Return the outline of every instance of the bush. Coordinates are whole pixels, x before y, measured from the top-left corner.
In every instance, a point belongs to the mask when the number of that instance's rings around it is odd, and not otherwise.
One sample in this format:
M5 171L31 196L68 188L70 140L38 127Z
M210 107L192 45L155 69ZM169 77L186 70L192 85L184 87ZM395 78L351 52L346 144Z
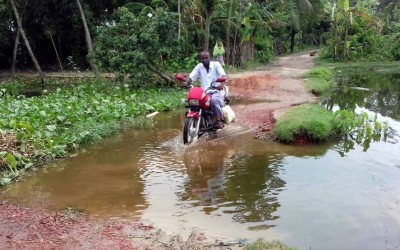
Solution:
M255 42L255 46L256 50L255 53L255 57L259 62L263 63L267 63L272 61L275 57L275 53L273 43L273 39L270 35L264 34L266 35L260 35L256 37Z
M375 28L370 26L368 22L360 18L355 18L355 22L351 25L349 27L347 44L342 41L338 43L338 58L334 58L334 41L331 33L328 39L327 46L320 52L320 58L327 60L334 60L367 61L393 60L397 58L400 49L394 35L389 35L383 36L375 30ZM344 34L344 26L339 26L339 39L341 39ZM342 54L346 46L348 46L348 55L344 57Z
M144 14L136 15L131 12L125 7L121 7L114 13L112 21L113 25L105 25L99 28L97 37L95 38L94 49L90 56L95 60L99 68L107 72L115 72L123 77L128 74L131 78L131 84L141 86L157 83L156 81L148 81L155 77L159 77L158 73L163 72L166 61L177 54L180 50L179 42L176 37L178 24L176 16L172 13L160 10L155 11L151 17Z

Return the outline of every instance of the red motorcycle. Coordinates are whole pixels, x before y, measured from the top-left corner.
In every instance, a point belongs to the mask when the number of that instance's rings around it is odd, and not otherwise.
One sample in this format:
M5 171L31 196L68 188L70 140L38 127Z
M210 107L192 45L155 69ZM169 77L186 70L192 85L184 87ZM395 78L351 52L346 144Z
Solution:
M183 132L183 140L184 144L190 144L194 142L207 132L214 132L218 129L214 128L213 113L211 110L211 95L207 93L211 91L216 91L215 89L211 88L205 91L200 87L190 87L187 98L187 104L185 107L187 108L185 122ZM224 99L225 105L229 104L229 100L228 95L229 90L227 86L224 86L225 97ZM218 85L226 81L226 78L219 78L210 86ZM179 74L176 78L181 81L185 81L185 77Z

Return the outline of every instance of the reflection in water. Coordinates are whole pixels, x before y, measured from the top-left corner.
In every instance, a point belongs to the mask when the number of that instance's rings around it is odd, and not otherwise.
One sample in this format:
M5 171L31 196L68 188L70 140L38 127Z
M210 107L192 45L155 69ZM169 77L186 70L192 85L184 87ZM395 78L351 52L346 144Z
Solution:
M182 200L188 202L193 206L203 206L204 213L209 214L231 214L233 220L241 223L252 222L262 222L275 220L280 217L272 215L280 205L277 198L279 191L283 190L285 183L279 176L279 157L272 157L268 153L258 154L245 152L232 141L226 140L217 143L209 142L203 143L190 148L184 155L184 162L187 169L188 178L185 184L185 188L184 192L179 194Z
M337 74L337 83L338 86L329 98L327 98L322 102L329 110L346 109L353 111L357 113L364 112L369 115L371 128L374 129L375 124L371 119L376 116L387 117L386 121L391 118L395 120L400 120L400 74L375 74L363 72L350 74L348 72L345 74ZM380 141L386 142L387 140L396 141L396 132L390 127L389 133L384 135L365 132L369 129L362 128L355 134L338 143L341 145L340 155L343 156L354 148L354 143L363 147L365 153L370 147L372 142L376 143ZM382 118L377 120L382 122Z
M255 156L248 155L244 155L232 162L232 167L228 174L229 178L226 190L227 196L231 203L226 205L225 213L234 213L234 220L241 223L250 222L267 222L270 226L272 222L280 217L272 214L280 207L278 200L278 192L282 191L286 182L279 177L279 168L280 164L274 159L270 161L268 156L259 155Z
M400 120L400 74L392 74L382 75L363 72L362 74L355 74L337 75L338 81L337 79L338 88L334 91L330 97L323 102L331 111L336 104L341 109L347 109L354 110L358 107L365 108L369 110L382 115L383 116L387 116L396 120ZM350 88L353 87L360 87L369 89L369 91L365 91L358 89Z
M141 210L145 209L147 205L143 194L144 184L138 171L135 172L137 159L143 154L143 149L138 146L139 142L134 139L138 134L132 130L131 132L122 134L117 137L108 139L105 144L88 148L86 153L82 153L75 157L66 160L62 160L47 168L42 172L10 187L7 193L8 198L12 200L22 200L22 202L33 206L44 203L48 206L53 208L60 209L71 207L96 216L126 216L134 214L139 215ZM125 146L129 142L130 147Z

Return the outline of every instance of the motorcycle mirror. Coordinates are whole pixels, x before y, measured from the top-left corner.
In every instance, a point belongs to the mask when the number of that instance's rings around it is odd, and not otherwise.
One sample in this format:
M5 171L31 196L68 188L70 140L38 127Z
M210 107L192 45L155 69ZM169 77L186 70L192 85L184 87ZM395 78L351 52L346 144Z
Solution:
M217 78L216 82L220 82L221 83L226 81L226 78L224 77L221 77Z
M178 74L175 76L176 80L183 81L187 80L186 79L186 77L182 74Z

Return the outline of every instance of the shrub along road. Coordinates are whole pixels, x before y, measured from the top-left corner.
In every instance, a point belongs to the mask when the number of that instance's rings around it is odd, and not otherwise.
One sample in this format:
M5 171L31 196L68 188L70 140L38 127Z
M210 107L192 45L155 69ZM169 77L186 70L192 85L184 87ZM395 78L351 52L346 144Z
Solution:
M225 249L242 249L238 245L210 244L201 232L194 231L186 240L179 235L169 236L147 224L124 220L116 220L100 221L91 219L86 216L70 210L60 211L53 211L45 209L23 207L17 204L10 204L6 202L0 202L0 248L15 249L108 249L112 248L125 249ZM312 59L309 54L304 52L279 58L277 62L265 68L249 72L231 74L229 82L231 93L235 98L233 106L237 116L237 122L253 129L258 137L271 131L276 118L283 114L289 107L314 101L315 97L304 89L302 75L313 66Z

